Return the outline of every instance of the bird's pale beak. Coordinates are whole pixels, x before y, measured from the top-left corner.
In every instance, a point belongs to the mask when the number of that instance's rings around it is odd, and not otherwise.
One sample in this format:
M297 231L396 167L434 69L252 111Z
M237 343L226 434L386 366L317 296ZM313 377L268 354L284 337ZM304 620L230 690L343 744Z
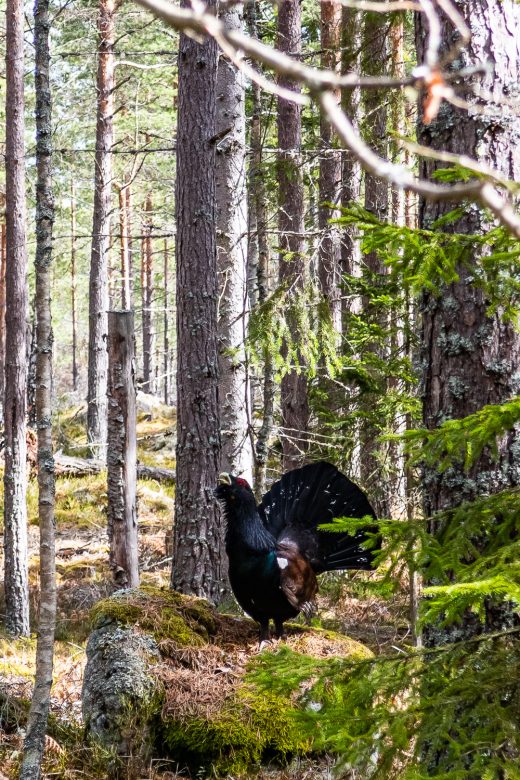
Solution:
M224 485L231 486L232 483L230 474L225 472L219 474L218 480L218 484L220 485Z

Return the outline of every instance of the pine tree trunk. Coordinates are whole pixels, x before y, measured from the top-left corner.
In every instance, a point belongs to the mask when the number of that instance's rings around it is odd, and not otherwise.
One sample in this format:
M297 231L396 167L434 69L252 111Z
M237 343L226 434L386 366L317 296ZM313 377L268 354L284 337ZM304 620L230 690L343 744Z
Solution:
M5 157L6 183L6 300L17 303L6 307L6 348L4 419L5 431L4 515L6 627L8 633L25 636L29 634L28 571L27 561L26 452L27 330L28 301L27 280L24 127L24 13L22 0L8 0L6 8L6 36L9 43L6 52L6 134Z
M460 418L477 411L485 405L502 403L519 393L520 336L512 324L501 319L500 315L488 316L485 294L473 285L473 262L458 268L459 280L443 290L440 296L425 292L422 301L422 346L421 363L424 367L424 423L429 428L435 428L445 420ZM419 141L433 148L470 156L494 168L511 180L520 180L520 142L518 134L518 118L513 109L500 105L500 122L492 111L464 111L444 103L436 120L429 126L419 124ZM472 37L468 48L459 57L461 67L471 67L484 61L491 65L482 79L482 91L501 97L509 92L510 84L520 82L520 6L510 0L464 0L459 7L471 29ZM456 464L440 475L433 467L425 469L423 475L426 514L430 515L483 494L490 494L520 483L520 450L517 432L512 432L500 441L496 458L485 452L468 474ZM470 234L485 234L491 227L488 215L477 208L468 208L453 226L450 222L441 229ZM464 625L430 631L426 641L432 644L470 636L477 630L478 621L469 615ZM421 202L419 210L419 227L429 228L435 220L452 209L454 204ZM487 615L487 628L502 628L512 618L490 608ZM418 14L417 25L418 54L422 55L426 31ZM422 160L420 174L430 176L441 164L431 160ZM446 25L443 30L443 40L448 40L451 29ZM436 532L436 524L432 522L432 533Z
M94 208L89 289L89 343L87 413L87 435L92 454L100 456L105 452L107 432L107 409L106 398L108 357L106 347L107 325L107 313L109 305L108 286L111 221L113 118L114 108L113 92L114 86L114 57L115 7L114 0L100 0L97 24L99 43L97 81L97 116L94 191Z
M153 314L152 310L154 293L153 276L153 260L152 229L152 205L151 194L148 193L145 203L144 212L147 216L144 231L142 258L141 280L142 284L142 324L143 346L143 381L142 388L144 393L154 393L154 357L155 337L153 325Z
M49 38L50 24L48 0L36 0L34 11L35 75L36 105L36 150L37 172L36 207L36 304L37 359L36 374L36 422L38 441L38 470L40 546L40 597L35 682L27 724L20 778L24 780L38 780L43 756L53 674L53 655L56 612L55 525L54 509L55 484L52 433L52 354L53 340L51 314L51 285L52 235L54 216L54 200L52 190L52 109L49 76Z
M279 265L279 281L294 293L302 289L305 281L304 193L301 150L301 106L278 96L277 124L279 155L278 161L279 207L278 219L280 252ZM283 377L281 385L281 413L282 419L281 434L284 472L302 465L308 447L307 436L309 413L306 373L292 370ZM299 0L280 0L278 11L277 49L296 58L301 54L301 10ZM280 76L279 84L296 92L300 89Z
M72 380L73 390L76 391L78 386L77 340L77 283L76 260L76 201L75 182L73 176L71 179L71 308L72 330Z
M119 587L137 587L139 583L137 511L136 506L136 486L137 478L136 397L134 371L135 350L134 343L134 322L133 311L111 311L108 315L108 443L107 454L108 504L108 533L110 544L110 565L114 581Z
M219 341L219 395L221 434L221 471L242 475L252 483L252 451L249 427L250 405L250 385L246 369L244 344L247 330L248 305L247 294L247 213L246 180L245 93L245 76L221 54L219 60L217 77L216 130L217 135L215 180L217 219L217 264L219 279L218 335ZM243 31L243 7L234 6L222 12L220 19L229 30Z
M341 333L341 247L339 226L329 224L329 220L339 217L340 213L338 209L331 209L323 204L327 203L339 205L341 196L342 182L342 163L341 152L334 145L334 134L328 120L322 115L320 121L320 131L321 147L319 177L319 222L320 236L318 278L321 292L327 302L332 321L336 332ZM321 68L339 73L341 64L341 36L342 4L336 0L321 0ZM335 94L339 104L341 98L341 94L338 89Z
M217 45L211 38L199 43L181 33L179 45L179 70L176 197L177 240L176 244L177 266L177 483L175 503L174 546L171 586L185 593L193 593L219 603L223 595L224 565L223 523L212 494L217 481L220 458L220 436L218 390L217 300L218 292L215 229L215 124L217 61Z

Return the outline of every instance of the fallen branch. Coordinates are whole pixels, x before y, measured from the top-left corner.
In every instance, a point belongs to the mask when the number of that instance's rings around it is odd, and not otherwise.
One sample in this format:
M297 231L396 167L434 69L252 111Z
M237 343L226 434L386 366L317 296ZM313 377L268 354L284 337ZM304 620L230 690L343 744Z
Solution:
M55 464L55 472L56 476L84 476L98 474L106 470L106 465L103 461L95 459L88 459L63 455L62 453L56 453L54 458ZM175 483L176 472L174 470L147 466L141 464L137 464L137 475L138 479L152 479L163 482Z

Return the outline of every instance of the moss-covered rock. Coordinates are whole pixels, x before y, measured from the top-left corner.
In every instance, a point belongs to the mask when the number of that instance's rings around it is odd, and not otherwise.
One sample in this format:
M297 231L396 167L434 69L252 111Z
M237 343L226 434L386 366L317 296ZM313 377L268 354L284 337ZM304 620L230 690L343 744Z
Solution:
M300 658L309 671L304 682L295 688L269 687L258 671L257 638L257 627L251 620L219 614L204 601L166 590L143 588L119 592L96 605L92 611L93 632L87 650L88 659L83 699L84 717L90 732L122 753L172 759L196 772L207 772L214 776L250 776L265 759L283 762L296 755L306 755L317 751L315 735L298 713L314 703L312 658L322 663L325 658L367 658L371 652L347 637L330 632L296 626L289 630L288 646L297 666ZM284 654L286 643L272 648ZM266 651L274 664L277 655Z

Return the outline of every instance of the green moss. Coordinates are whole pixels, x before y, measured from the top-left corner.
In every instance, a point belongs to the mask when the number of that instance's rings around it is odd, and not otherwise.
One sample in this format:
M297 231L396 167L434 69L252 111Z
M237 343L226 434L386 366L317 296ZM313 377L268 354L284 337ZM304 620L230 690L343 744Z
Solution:
M201 646L207 643L211 634L216 632L216 623L208 603L200 599L184 596L174 591L161 589L150 586L144 586L140 589L130 590L115 594L113 597L98 602L91 610L91 620L94 628L108 622L114 621L124 625L136 625L142 630L153 635L156 641L171 640L182 646Z
M309 751L313 738L299 730L291 714L292 706L289 701L274 694L268 694L258 691L253 685L243 684L227 701L218 715L206 718L193 718L185 720L169 719L162 723L161 738L173 755L178 756L195 770L202 768L219 777L228 774L245 776L266 757L286 760L289 756Z

